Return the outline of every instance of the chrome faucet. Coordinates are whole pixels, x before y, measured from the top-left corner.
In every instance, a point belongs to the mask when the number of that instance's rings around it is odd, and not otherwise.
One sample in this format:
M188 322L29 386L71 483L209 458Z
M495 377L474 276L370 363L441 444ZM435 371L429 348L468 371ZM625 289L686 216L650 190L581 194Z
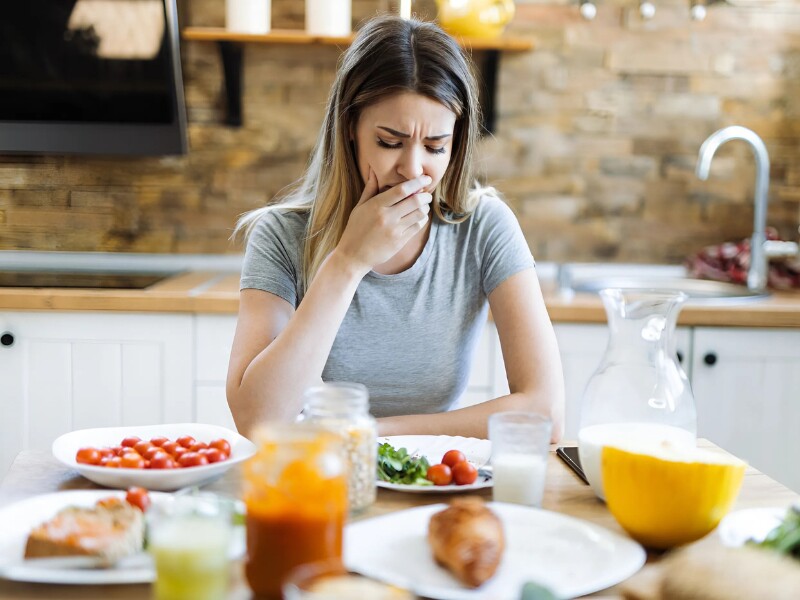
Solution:
M747 278L747 287L751 290L762 291L766 288L767 280L768 260L765 235L770 165L768 152L762 139L753 131L741 126L729 126L715 132L705 140L700 149L696 172L698 179L707 180L712 159L720 145L731 140L742 140L747 142L754 152L756 164L756 175L754 205L754 223L750 247L751 255Z

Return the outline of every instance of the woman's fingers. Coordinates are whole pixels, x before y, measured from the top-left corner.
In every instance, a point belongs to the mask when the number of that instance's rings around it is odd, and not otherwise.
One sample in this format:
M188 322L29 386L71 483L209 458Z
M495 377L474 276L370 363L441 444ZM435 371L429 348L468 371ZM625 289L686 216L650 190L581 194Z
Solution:
M412 228L416 226L416 231L419 231L428 221L428 215L431 211L431 206L428 202L413 210L400 219L398 223L403 234L407 233L409 228Z
M378 184L377 177L370 167L368 176L364 189L360 198L358 204L361 204L365 202L376 195L378 191Z
M391 188L381 194L383 206L392 206L402 201L413 194L421 192L425 186L430 185L432 180L427 174L422 176L406 181Z
M426 206L425 214L428 212L432 201L432 195L424 192L420 192L409 197L398 203L389 210L395 211L398 218L402 220L405 217Z

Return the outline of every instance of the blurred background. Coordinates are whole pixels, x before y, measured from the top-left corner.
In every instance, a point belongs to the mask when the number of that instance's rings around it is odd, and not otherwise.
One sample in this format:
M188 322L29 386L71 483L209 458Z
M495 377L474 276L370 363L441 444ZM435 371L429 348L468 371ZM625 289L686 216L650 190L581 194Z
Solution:
M702 20L693 19L690 0L656 0L654 16L645 19L637 0L597 0L594 19L583 17L578 0L516 0L516 14L504 34L533 41L532 50L499 53L495 131L481 142L479 157L481 181L496 186L517 213L533 253L539 261L678 263L707 244L748 237L752 231L754 172L753 152L744 144L726 144L715 157L709 182L701 182L693 175L699 146L715 129L735 123L752 129L764 139L771 158L769 222L784 239L797 239L800 207L800 2L737 0L709 3ZM188 126L188 154L175 156L122 157L0 154L0 250L38 250L197 254L229 254L243 249L228 238L238 214L262 205L301 174L315 140L341 49L333 45L244 45L242 127L226 126L223 68L217 44L182 40L181 51ZM179 26L225 27L224 0L179 0ZM299 0L272 0L272 29L304 29L305 3ZM397 1L352 0L352 27L381 10L397 10ZM424 20L436 18L434 0L413 0L411 10Z

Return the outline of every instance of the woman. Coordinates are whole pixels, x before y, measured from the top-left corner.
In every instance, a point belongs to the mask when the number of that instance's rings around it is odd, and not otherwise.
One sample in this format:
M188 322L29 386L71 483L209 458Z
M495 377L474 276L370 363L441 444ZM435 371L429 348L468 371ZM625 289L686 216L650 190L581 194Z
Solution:
M379 418L379 434L444 434L486 437L488 416L495 411L524 410L548 414L553 420L553 439L559 439L563 428L563 383L558 349L534 269L534 261L511 210L489 190L470 190L479 119L476 86L467 60L456 42L434 24L381 16L365 24L343 57L331 92L321 134L309 166L298 186L279 204L251 211L238 224L249 232L242 275L239 318L229 366L227 396L237 426L244 434L261 419L294 420L302 408L302 392L311 385L330 380L361 382L369 388L371 412ZM474 346L485 323L489 306L499 333L511 394L475 406L446 412L465 389Z

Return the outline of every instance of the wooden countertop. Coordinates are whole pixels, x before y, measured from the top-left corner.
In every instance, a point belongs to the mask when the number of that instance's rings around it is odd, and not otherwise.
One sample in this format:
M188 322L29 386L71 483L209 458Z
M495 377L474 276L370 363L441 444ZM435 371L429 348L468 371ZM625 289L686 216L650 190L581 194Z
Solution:
M238 310L239 290L239 274L231 272L193 271L174 276L142 290L35 288L0 288L0 310L128 311L236 314ZM679 324L689 326L757 327L777 327L800 328L800 292L777 292L767 299L726 306L685 306L679 315ZM600 300L595 294L579 293L569 298L560 296L551 285L545 284L543 290L552 322L593 323L606 323L606 316Z
M0 487L0 507L36 495L71 489L101 489L59 463L46 451L24 451L16 458ZM586 485L551 451L547 467L547 477L543 508L586 520L625 535L603 503L596 499L590 487ZM124 599L143 599L151 597L150 585L81 586L31 584L0 580L0 597L17 600L29 600L49 598ZM800 496L749 466L733 510L761 507L789 506L799 500ZM358 516L357 520L368 518L416 506L448 501L454 495L408 494L379 488L377 503ZM241 488L241 475L238 469L232 469L225 477L210 485L207 489L238 496ZM237 600L250 599L250 593L241 576L240 565L236 565L236 573L229 598ZM722 546L714 532L692 545L693 552L710 553ZM645 575L661 559L659 554L648 554L648 564L641 573ZM618 589L612 588L593 595L605 598L619 598ZM701 439L697 445L721 453L725 452ZM491 490L479 490L477 494L487 500L491 499Z

